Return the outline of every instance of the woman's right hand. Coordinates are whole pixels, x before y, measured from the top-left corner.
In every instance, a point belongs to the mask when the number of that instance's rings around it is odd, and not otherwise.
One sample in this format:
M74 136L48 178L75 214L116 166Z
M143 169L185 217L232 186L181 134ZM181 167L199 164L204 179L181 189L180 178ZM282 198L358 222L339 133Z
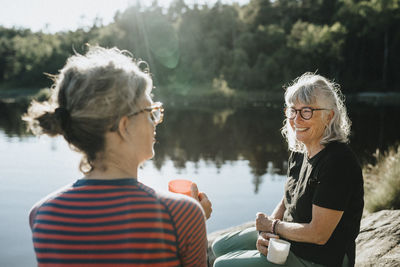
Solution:
M265 256L267 256L269 243L269 239L271 238L275 238L279 239L279 236L268 232L260 232L257 239L256 246L259 252Z
M265 214L261 212L257 212L256 217L256 223L255 221L256 230L263 232L271 232L273 231L272 228L273 219L271 219Z
M209 219L211 215L212 211L212 204L210 200L208 199L207 195L203 192L201 192L199 193L197 186L194 182L191 187L191 195L194 199L198 200L204 211L204 216L205 214L206 219Z

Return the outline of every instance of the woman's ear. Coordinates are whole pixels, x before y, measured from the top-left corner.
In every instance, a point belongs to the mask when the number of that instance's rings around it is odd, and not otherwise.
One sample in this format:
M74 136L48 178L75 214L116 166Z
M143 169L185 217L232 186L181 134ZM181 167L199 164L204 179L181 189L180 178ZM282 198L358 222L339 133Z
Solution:
M127 140L129 133L128 129L129 119L127 116L123 116L120 120L118 126L118 132L120 136L123 140Z

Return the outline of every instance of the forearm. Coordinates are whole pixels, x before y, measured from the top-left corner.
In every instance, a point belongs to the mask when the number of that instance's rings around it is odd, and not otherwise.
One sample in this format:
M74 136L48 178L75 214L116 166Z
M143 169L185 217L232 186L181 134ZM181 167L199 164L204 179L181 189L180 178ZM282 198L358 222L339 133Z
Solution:
M302 223L282 222L278 222L275 226L275 233L284 238L295 241L311 243L322 245L328 241L337 225L342 217L343 211L334 210L316 206L317 205L313 205L313 210L312 214L313 218L310 223Z
M270 232L278 235L286 239L301 242L312 243L322 245L327 242L337 225L344 211L340 211L319 207L313 204L312 219L310 223L283 222L282 220L285 209L284 202L282 201L277 206L270 217L263 213L257 213L256 224L256 230L263 232Z
M320 239L321 235L317 232L311 223L308 224L304 223L293 223L280 221L275 227L276 234L286 239L301 242L320 244L324 242Z
M284 213L286 209L284 204L284 200L282 197L282 199L277 205L272 213L270 217L274 219L277 219L282 220L284 215Z

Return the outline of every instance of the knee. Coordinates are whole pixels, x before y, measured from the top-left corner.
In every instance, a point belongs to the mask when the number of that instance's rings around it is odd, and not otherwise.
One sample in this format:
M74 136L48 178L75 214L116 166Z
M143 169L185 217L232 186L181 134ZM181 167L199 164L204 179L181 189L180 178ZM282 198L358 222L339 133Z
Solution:
M214 264L213 262L213 267L229 267L246 266L244 265L238 264L236 257L230 253L226 254L225 254L215 259Z
M226 253L225 245L222 243L224 243L222 239L220 238L216 238L218 239L215 239L211 246L213 252L216 258Z
M213 267L221 267L230 266L226 264L225 260L221 257L217 258L216 258L214 262Z
M228 233L218 237L215 239L211 247L213 252L216 257L226 254L232 251L241 250L248 250L255 249L255 245L257 238L258 233L253 226L252 228L248 228L244 230L241 230Z

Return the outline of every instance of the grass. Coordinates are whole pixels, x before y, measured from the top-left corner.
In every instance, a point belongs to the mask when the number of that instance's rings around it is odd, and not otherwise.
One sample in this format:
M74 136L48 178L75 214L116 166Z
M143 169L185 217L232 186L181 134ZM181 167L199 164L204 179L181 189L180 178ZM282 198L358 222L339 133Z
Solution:
M378 149L374 155L376 161L375 165L368 164L363 169L365 196L365 209L369 212L374 212L385 209L400 209L400 144L399 146L388 148L390 149L382 154Z

